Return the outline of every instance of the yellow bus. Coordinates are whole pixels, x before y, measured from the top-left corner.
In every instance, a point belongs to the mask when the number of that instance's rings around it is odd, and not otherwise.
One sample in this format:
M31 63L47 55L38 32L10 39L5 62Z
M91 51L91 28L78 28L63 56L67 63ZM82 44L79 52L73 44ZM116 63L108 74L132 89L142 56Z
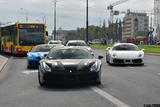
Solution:
M46 43L46 24L44 23L29 23L23 22L25 23L17 23L2 25L0 27L0 48L2 52L4 52L14 54L25 54L32 49L35 45L44 44Z

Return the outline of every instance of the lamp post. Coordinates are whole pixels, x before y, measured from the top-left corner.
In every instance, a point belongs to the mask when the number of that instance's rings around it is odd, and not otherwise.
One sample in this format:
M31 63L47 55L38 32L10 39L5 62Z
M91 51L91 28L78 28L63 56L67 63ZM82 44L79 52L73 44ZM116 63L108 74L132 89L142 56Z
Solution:
M86 42L88 42L88 0L86 0Z
M54 0L54 40L56 40L56 2L58 1Z
M41 13L42 15L42 19L45 24L46 22L46 17L45 13Z
M28 13L26 9L22 8L19 9L22 10L25 12L26 18L26 22L28 22Z

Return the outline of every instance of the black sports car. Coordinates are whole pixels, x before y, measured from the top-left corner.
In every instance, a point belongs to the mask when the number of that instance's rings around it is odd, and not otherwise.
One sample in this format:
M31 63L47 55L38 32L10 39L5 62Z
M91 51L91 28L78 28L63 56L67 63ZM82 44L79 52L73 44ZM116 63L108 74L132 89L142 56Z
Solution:
M98 60L103 58L103 56L99 56L97 60L90 51L84 48L76 47L60 47L58 48L51 49L51 50L46 57L46 58L40 61L40 67L39 65L38 75L39 83L41 86L46 84L47 83L95 83L100 84L101 82L101 60Z

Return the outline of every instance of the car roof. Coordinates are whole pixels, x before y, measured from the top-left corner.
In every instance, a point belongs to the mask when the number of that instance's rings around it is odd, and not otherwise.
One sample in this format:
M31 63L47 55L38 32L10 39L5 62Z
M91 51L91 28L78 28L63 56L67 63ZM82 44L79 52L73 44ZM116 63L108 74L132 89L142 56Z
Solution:
M116 43L112 46L124 45L132 45L137 46L135 44L131 43Z
M48 46L52 46L48 44L39 44L41 45L36 45L36 47L41 47Z
M71 46L62 46L60 47L56 47L53 49L78 49L87 50L88 52L88 49L83 47Z
M84 42L85 44L85 41L83 40L70 40L67 42Z

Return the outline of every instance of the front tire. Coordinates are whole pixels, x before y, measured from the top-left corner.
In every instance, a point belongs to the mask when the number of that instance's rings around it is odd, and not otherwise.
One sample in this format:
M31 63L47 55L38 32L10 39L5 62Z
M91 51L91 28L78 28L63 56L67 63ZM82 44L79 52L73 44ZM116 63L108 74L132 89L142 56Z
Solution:
M39 71L38 72L38 77L39 85L42 87L46 85L46 84L43 80Z

